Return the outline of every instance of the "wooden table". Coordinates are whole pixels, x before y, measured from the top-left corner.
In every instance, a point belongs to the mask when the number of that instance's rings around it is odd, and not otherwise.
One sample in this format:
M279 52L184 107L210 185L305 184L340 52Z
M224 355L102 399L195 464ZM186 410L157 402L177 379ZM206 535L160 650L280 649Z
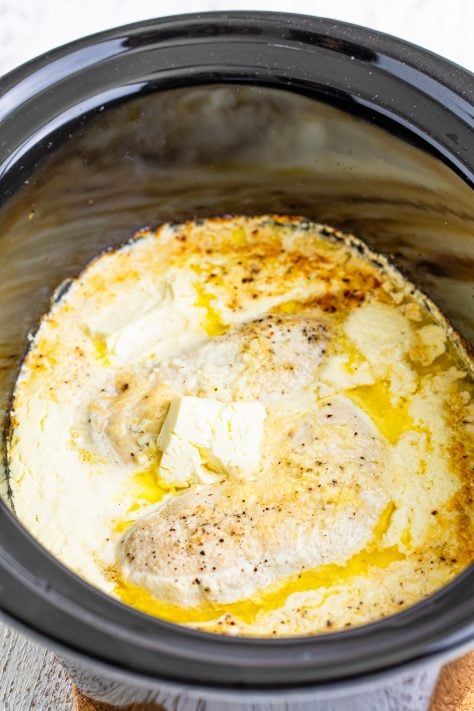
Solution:
M61 666L52 654L31 641L24 636L0 622L0 711L73 711L75 707L72 697L72 686Z

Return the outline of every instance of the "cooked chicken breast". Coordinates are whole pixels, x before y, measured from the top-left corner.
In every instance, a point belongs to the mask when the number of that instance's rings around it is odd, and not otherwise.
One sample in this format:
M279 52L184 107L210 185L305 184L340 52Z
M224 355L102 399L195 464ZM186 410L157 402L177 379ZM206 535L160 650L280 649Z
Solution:
M396 612L432 593L468 565L472 558L470 475L474 455L472 362L456 334L435 307L384 260L357 239L299 218L262 216L204 220L145 230L118 251L102 254L83 271L42 320L19 373L14 394L8 450L9 480L16 515L39 542L79 575L110 594L144 612L210 632L268 637L310 634L362 624Z
M146 588L159 598L186 606L197 605L206 600L222 603L248 598L258 590L295 573L331 562L342 564L369 543L378 520L389 499L380 481L385 449L383 442L366 416L346 398L336 398L317 409L296 413L292 417L274 418L271 424L278 437L268 435L260 473L256 480L246 485L231 479L210 486L194 487L170 499L150 515L137 522L128 533L121 544L120 559L126 578Z

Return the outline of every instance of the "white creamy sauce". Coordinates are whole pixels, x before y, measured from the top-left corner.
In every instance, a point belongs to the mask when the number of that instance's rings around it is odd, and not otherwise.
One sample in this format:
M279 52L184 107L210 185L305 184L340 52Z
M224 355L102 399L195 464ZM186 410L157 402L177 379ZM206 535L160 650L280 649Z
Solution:
M412 604L453 578L471 559L466 484L472 453L472 384L469 362L449 328L395 271L372 264L370 252L358 254L355 241L295 218L222 218L161 228L93 261L43 319L23 364L15 390L9 448L9 475L15 512L32 534L67 566L98 587L143 610L177 622L227 634L276 635L306 634L368 622Z

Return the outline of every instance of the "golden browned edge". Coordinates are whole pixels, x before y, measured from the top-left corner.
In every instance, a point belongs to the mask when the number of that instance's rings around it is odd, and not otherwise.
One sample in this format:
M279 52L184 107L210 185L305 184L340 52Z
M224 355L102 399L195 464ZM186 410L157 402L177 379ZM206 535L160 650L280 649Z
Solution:
M473 711L474 707L474 651L445 666L441 671L431 699L428 711ZM73 687L73 696L75 704L75 711L118 711L119 707L122 711L165 711L164 707L155 703L133 704L121 707L95 701L83 695L77 687Z
M38 328L44 318L69 289L62 290L66 281L71 284L86 273L93 264L105 254L116 252L150 234L158 237L161 231L168 226L181 229L185 231L197 223L208 223L212 225L224 224L236 219L242 219L247 222L262 220L273 221L276 227L288 224L300 227L306 223L319 236L344 245L367 260L373 266L382 270L400 287L404 286L413 298L429 311L436 322L444 327L464 365L469 371L474 372L474 363L469 357L472 352L472 347L459 333L455 331L441 309L434 303L417 287L406 276L400 269L392 264L389 257L375 252L360 238L331 226L313 221L303 216L271 214L243 215L228 214L204 218L192 219L177 223L166 222L154 227L144 227L136 231L129 240L114 248L107 248L98 253L75 278L66 279L55 291L51 299L49 308L40 319ZM460 509L461 514L459 527L461 540L468 538L468 544L471 540L470 530L471 520L467 512L463 512L459 504L455 507ZM464 484L455 498L456 503L472 502L472 482L463 478ZM7 450L13 427L11 407L9 407L6 434ZM161 709L161 706L143 704L125 707L132 710ZM106 711L115 707L106 704L96 706L77 706L86 711L96 709ZM34 336L28 345L23 358L19 365L20 370L24 359L34 342ZM95 703L80 695L80 692L76 689L77 698L84 699L86 704ZM460 544L459 554L463 548ZM13 402L14 388L11 401ZM471 710L474 711L474 702ZM466 564L470 562L470 557Z
M369 247L364 240L350 233L323 223L319 223L301 215L284 215L276 213L269 214L226 214L185 220L181 222L164 222L154 226L145 226L136 230L129 239L114 247L107 247L98 252L75 277L65 279L57 287L51 296L48 307L38 319L36 327L31 330L23 353L19 360L8 403L3 431L3 438L5 443L4 454L4 464L8 481L9 465L9 445L14 428L13 415L15 391L17 379L30 350L34 346L36 335L44 319L69 290L70 286L81 277L104 255L117 252L151 234L158 238L161 231L167 227L178 228L185 231L194 225L205 222L215 226L236 219L242 219L246 221L271 220L277 225L293 224L297 227L307 224L321 237L344 244L390 276L399 287L405 286L410 292L412 297L431 313L437 323L444 328L455 347L458 355L468 371L474 374L474 346L453 328L443 311L397 267L391 261L391 257L376 252ZM9 500L14 511L14 502L9 494Z

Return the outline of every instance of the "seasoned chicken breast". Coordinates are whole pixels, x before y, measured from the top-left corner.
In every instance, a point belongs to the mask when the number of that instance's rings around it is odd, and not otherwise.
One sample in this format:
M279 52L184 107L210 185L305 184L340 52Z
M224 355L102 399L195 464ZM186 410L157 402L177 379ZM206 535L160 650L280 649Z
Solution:
M365 623L402 610L446 584L472 561L472 510L469 486L474 455L473 361L439 310L393 269L383 256L374 254L358 239L298 217L265 216L217 218L144 230L122 248L99 256L78 276L42 320L20 370L13 398L8 449L9 481L15 513L37 540L76 573L124 603L167 620L215 633L267 637L313 634Z
M259 476L250 485L230 479L210 486L194 486L172 498L132 527L121 544L120 559L126 577L162 599L186 606L196 605L206 600L222 603L248 598L258 590L286 577L329 562L342 564L371 541L374 529L389 500L389 494L383 490L381 473L385 450L383 442L366 416L346 398L335 398L316 411L300 412L282 422L274 417L272 427L278 436L268 435Z

